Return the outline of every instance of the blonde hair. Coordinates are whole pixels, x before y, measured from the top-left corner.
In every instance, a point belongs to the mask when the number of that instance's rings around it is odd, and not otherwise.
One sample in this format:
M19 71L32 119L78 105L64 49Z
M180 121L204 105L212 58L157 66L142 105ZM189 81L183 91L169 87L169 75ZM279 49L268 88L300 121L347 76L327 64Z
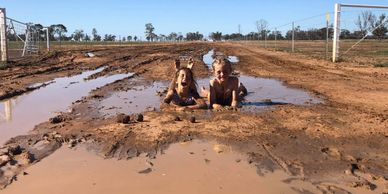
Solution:
M231 73L232 71L232 67L231 63L226 57L222 56L217 56L214 60L212 64L212 68L214 72L215 68L215 66L218 65L224 65L228 68Z

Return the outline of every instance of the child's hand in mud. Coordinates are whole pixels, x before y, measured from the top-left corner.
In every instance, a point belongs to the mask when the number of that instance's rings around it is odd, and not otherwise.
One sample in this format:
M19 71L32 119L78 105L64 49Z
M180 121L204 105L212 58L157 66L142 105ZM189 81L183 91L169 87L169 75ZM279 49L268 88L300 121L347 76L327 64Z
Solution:
M176 111L187 111L191 109L187 107L182 106L184 107L176 107Z
M160 105L160 109L163 110L173 110L176 108L167 103L163 102L161 102Z
M238 102L236 101L232 101L231 106L231 107L236 108L238 107Z
M238 107L228 106L223 107L224 110L235 111L239 110L238 109Z
M217 104L213 104L213 110L218 111L237 111L238 109L237 107L229 106L224 106Z
M222 110L223 108L223 106L219 104L213 104L212 107L214 110Z

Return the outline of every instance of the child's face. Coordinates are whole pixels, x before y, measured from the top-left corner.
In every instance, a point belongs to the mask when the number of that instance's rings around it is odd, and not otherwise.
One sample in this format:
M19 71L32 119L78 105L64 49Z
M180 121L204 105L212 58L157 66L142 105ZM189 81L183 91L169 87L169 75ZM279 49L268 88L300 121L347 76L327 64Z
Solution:
M230 68L227 67L229 66L222 64L216 64L214 67L214 74L216 78L219 82L223 82L223 81L227 80L227 79L229 76L231 72Z
M178 86L182 87L183 88L189 87L192 81L191 79L190 72L188 72L184 70L180 70L178 75L177 82Z

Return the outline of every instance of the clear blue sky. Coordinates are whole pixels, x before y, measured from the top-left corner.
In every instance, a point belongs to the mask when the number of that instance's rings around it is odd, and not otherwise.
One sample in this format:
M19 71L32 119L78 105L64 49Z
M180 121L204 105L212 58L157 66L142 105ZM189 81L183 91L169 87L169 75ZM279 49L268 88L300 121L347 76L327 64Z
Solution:
M271 27L278 26L292 21L329 12L333 12L336 1L330 0L276 0L278 1L242 0L238 1L234 0L193 0L189 1L167 0L96 0L92 1L78 0L64 0L60 1L48 0L0 0L0 7L6 7L8 17L25 22L39 23L45 25L62 23L67 27L70 33L77 29L83 29L86 33L91 34L91 30L94 26L101 35L108 33L124 36L131 35L144 36L145 23L153 23L157 34L168 34L171 32L181 32L184 34L191 31L199 31L206 36L211 32L216 31L221 31L224 33L232 33L238 31L238 26L240 23L242 33L247 33L255 30L254 21L261 19L266 19ZM388 5L388 0L344 0L339 3L365 4Z

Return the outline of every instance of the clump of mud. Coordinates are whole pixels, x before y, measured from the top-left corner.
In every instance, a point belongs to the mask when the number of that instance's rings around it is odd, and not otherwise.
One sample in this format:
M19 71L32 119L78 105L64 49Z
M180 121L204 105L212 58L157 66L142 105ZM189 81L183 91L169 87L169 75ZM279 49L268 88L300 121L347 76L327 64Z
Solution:
M131 120L130 116L122 113L118 114L116 119L117 123L129 124L130 122L130 118Z

